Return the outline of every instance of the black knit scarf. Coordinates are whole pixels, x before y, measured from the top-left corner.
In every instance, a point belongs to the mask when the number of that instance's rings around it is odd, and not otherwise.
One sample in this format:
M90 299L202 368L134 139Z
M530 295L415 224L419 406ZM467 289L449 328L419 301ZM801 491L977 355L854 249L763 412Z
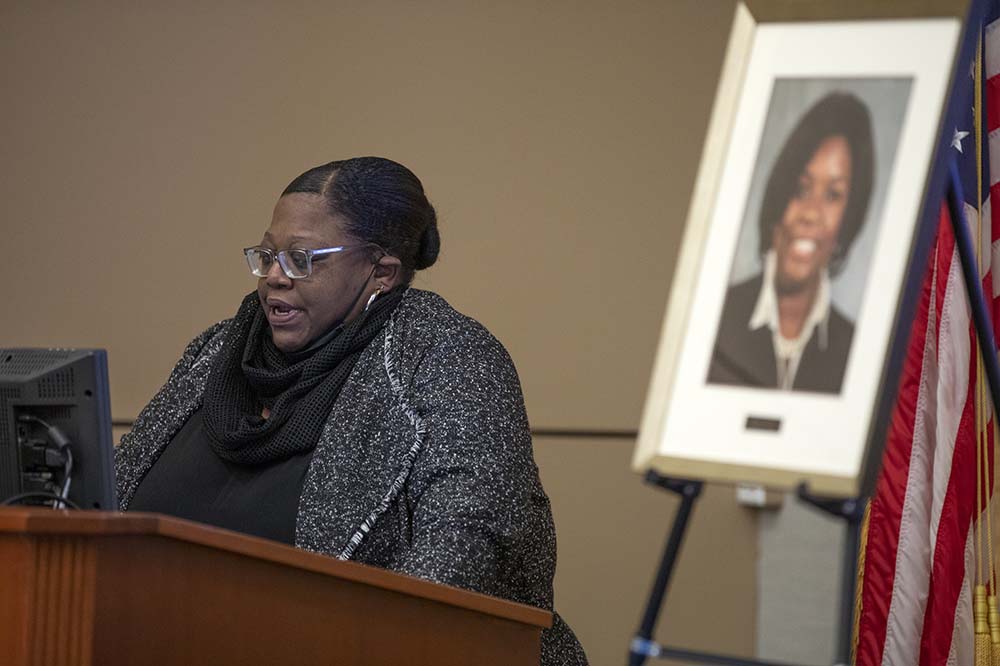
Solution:
M255 292L245 298L229 327L222 351L208 378L203 398L204 423L213 449L223 460L248 465L260 465L314 449L337 396L362 352L381 330L402 298L404 289L395 289L376 299L368 310L346 324L337 332L323 336L327 341L318 348L310 347L311 353L284 354L274 346L264 311ZM267 420L261 416L264 406L271 412Z

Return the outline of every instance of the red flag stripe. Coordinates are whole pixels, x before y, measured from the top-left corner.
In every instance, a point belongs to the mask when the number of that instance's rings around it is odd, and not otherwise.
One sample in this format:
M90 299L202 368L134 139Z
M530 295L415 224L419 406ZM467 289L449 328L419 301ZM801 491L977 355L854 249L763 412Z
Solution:
M925 666L944 666L948 661L954 630L955 610L965 577L965 547L973 514L976 494L976 425L975 421L976 359L974 352L969 354L966 398L956 438L950 473L938 525L922 642L920 665ZM968 330L970 349L974 350L974 331Z
M987 132L992 132L1000 127L1000 108L995 104L987 103L985 117L987 125ZM987 100L994 100L1000 97L1000 75L986 79L984 94Z
M900 381L899 396L892 416L884 455L883 472L880 476L870 510L868 538L868 552L865 561L856 663L860 666L881 665L886 634L886 622L892 597L901 519L905 499L912 447L915 417L927 344L937 347L936 317L932 315L932 299L939 303L944 291L935 282L937 257L932 251L922 288Z
M955 259L955 242L946 213L941 209L933 275L934 293L928 324L935 332L918 364L920 374L920 393L917 400L912 440L899 445L911 447L911 461L905 484L905 498L898 526L900 537L896 559L896 573L892 581L892 599L889 609L882 663L911 665L919 662L931 575L936 531L943 506L941 498L948 479L940 480L942 468L950 470L950 457L961 409L949 412L941 408L957 401L944 389L942 375L947 377L955 366L942 366L942 353L947 360L953 352L952 318L954 313L955 282L961 280ZM942 433L946 433L946 445L942 446ZM945 331L950 334L942 341Z

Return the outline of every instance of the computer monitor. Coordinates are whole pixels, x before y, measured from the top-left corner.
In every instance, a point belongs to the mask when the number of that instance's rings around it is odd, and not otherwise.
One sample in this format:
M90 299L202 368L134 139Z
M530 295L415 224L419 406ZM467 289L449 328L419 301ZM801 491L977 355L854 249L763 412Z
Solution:
M0 503L41 504L52 506L74 505L83 509L115 510L117 506L114 476L107 356L103 349L50 349L0 348ZM53 499L61 495L70 501L62 504Z

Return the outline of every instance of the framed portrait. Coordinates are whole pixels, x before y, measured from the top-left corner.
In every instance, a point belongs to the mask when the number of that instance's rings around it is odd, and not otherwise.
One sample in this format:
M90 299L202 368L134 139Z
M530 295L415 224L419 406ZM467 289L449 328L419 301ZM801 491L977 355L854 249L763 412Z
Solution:
M855 3L746 3L738 5L676 269L633 463L634 468L684 478L753 483L788 489L806 481L813 492L849 496L864 491L878 462L871 443L881 437L897 384L889 361L899 340L908 280L913 280L915 248L936 194L931 182L946 122L947 104L963 42L963 3L928 3L925 16L905 16L905 7L894 5L890 16L877 15Z

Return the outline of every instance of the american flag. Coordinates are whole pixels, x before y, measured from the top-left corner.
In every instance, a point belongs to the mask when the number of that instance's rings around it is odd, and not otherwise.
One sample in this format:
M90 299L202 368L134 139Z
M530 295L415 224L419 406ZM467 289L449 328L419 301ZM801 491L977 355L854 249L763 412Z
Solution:
M973 586L990 578L992 563L976 564L987 538L984 507L992 477L992 422L984 427L979 418L990 418L991 404L983 392L976 337L948 209L942 207L935 243L931 251L913 323L897 400L887 437L882 470L870 506L861 572L855 663L864 666L889 665L926 666L974 664ZM952 131L952 150L962 175L966 218L979 245L980 275L994 322L1000 322L1000 262L994 276L990 263L1000 260L1000 200L992 213L991 201L1000 191L1000 135L1000 25L997 1L993 1L982 30L982 46L976 61L968 64L967 118ZM983 468L986 481L977 480L977 447L981 450L979 432L986 431L988 459ZM985 489L977 501L977 487Z

